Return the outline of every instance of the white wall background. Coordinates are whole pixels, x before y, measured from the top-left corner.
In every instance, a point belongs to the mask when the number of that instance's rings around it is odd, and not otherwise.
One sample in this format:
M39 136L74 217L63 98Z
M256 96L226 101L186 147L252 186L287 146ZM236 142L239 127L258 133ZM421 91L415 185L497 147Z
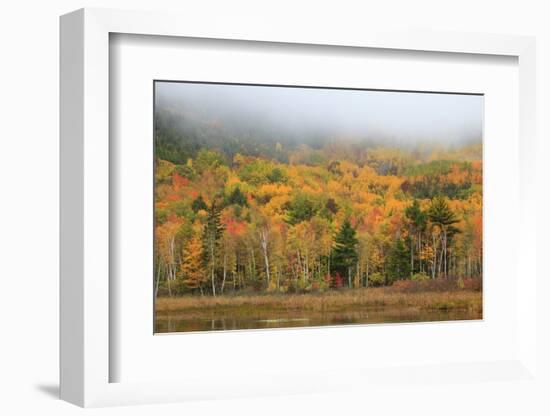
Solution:
M0 347L0 413L8 415L40 413L62 415L81 413L81 409L57 400L58 372L58 49L58 16L81 7L110 7L140 9L175 10L194 14L208 25L208 17L215 13L234 20L259 16L281 22L281 26L301 25L305 31L312 24L333 32L347 25L426 28L446 30L536 35L538 39L538 77L539 181L536 187L540 190L539 213L549 216L549 189L550 123L547 119L550 113L550 30L546 0L469 0L301 1L270 0L265 2L241 0L224 1L116 0L69 1L7 0L0 7L0 179L2 194L0 205L0 295L1 338ZM549 404L534 399L544 397L543 392L530 389L529 385L521 386L500 383L483 387L464 384L413 389L394 394L390 385L386 395L370 397L367 390L363 396L344 394L239 400L92 410L100 415L147 414L268 414L318 414L327 415L371 412L376 415L406 413L459 415L472 414L549 414ZM543 344L539 359L548 371L549 331L549 309L545 294L550 294L550 284L543 280L538 289L540 310L544 320L539 331ZM539 261L548 255L549 247L545 240L550 233L548 221L539 216Z

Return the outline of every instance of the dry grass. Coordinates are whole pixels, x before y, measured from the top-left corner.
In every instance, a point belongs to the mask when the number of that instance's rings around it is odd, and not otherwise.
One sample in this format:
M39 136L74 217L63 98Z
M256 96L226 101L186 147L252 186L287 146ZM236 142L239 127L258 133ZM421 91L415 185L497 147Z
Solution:
M303 311L326 312L348 310L355 310L374 307L415 308L419 310L466 310L481 316L482 302L482 293L477 291L458 290L439 292L406 293L395 291L390 288L370 288L366 289L343 290L312 294L277 294L225 295L216 297L206 296L160 297L156 303L156 312L160 315L181 312L224 310L250 309L250 308L275 311L287 311L298 310Z

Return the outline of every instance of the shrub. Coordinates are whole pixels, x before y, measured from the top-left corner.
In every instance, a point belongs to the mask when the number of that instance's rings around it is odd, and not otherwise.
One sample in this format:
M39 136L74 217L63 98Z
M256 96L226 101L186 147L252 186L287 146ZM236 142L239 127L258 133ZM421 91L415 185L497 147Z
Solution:
M451 279L437 278L439 279L417 280L403 280L395 282L391 288L397 291L409 293L430 291L431 292L457 291L457 280Z
M342 277L338 271L333 278L331 287L334 288L338 289L343 287L344 281Z
M298 281L296 280L290 280L287 284L286 289L286 293L290 293L293 294L298 292Z
M307 293L311 290L311 286L307 283L305 282L301 279L296 279L298 280L293 280L289 282L287 291L290 293L300 294Z
M415 291L419 287L418 286L415 281L409 280L397 280L392 284L391 288L397 291L407 292L411 292Z
M428 275L427 274L423 272L418 272L420 273L415 273L411 278L412 281L426 281L430 279Z
M267 291L269 292L273 292L277 291L277 283L274 278L269 283L268 288L267 286Z
M480 291L481 291L482 287L482 280L479 278L464 278L463 281L465 290Z
M330 288L330 280L328 280L328 282L326 277L324 278L318 278L313 281L311 285L312 291L324 292Z
M383 274L376 272L378 273L373 273L369 275L368 281L368 285L371 286L380 286L384 285L385 281L385 278Z

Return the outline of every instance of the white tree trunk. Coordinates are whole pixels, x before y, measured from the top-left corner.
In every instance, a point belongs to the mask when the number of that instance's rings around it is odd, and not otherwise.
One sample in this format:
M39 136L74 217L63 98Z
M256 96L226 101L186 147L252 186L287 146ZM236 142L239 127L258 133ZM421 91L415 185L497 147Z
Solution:
M413 275L414 267L414 240L412 237L412 232L411 235L411 243L410 241L411 258L410 256L411 266L410 274L411 276Z
M268 253L268 237L269 233L267 229L268 228L263 228L260 232L260 242L264 258L266 273L266 279L267 287L269 287L270 279L270 267Z
M154 298L156 299L158 294L159 283L160 279L160 273L161 267L160 260L159 258L159 263L157 269L157 273L155 289L155 294Z
M447 232L445 228L443 235L444 254L444 277L447 278Z
M215 278L215 274L214 249L214 243L212 242L210 247L211 255L211 281L213 294L214 298L216 295Z
M224 253L223 273L223 278L220 293L223 294L226 280L227 268L227 253Z
M437 250L436 239L435 234L432 233L433 247L433 252L434 250L433 256L432 275L432 279L435 279L436 270L437 262Z

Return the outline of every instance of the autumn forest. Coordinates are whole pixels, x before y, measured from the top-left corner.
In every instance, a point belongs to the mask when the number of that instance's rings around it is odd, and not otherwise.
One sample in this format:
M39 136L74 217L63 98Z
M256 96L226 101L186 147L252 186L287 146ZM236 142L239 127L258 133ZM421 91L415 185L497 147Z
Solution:
M412 93L394 93L395 111L392 115L391 100L377 101L385 92L355 92L351 100L341 90L311 97L324 91L253 86L239 87L228 85L157 83L155 110L155 253L154 286L158 332L228 329L241 329L357 323L466 319L480 319L483 260L482 241L482 146L479 114L460 102L462 96L415 101ZM420 106L419 116L432 113L421 125L414 118L413 106ZM454 117L438 116L437 107L456 110ZM403 99L411 102L407 116L398 117L409 106ZM345 111L344 105L354 105L353 110ZM470 122L472 129L463 129Z

